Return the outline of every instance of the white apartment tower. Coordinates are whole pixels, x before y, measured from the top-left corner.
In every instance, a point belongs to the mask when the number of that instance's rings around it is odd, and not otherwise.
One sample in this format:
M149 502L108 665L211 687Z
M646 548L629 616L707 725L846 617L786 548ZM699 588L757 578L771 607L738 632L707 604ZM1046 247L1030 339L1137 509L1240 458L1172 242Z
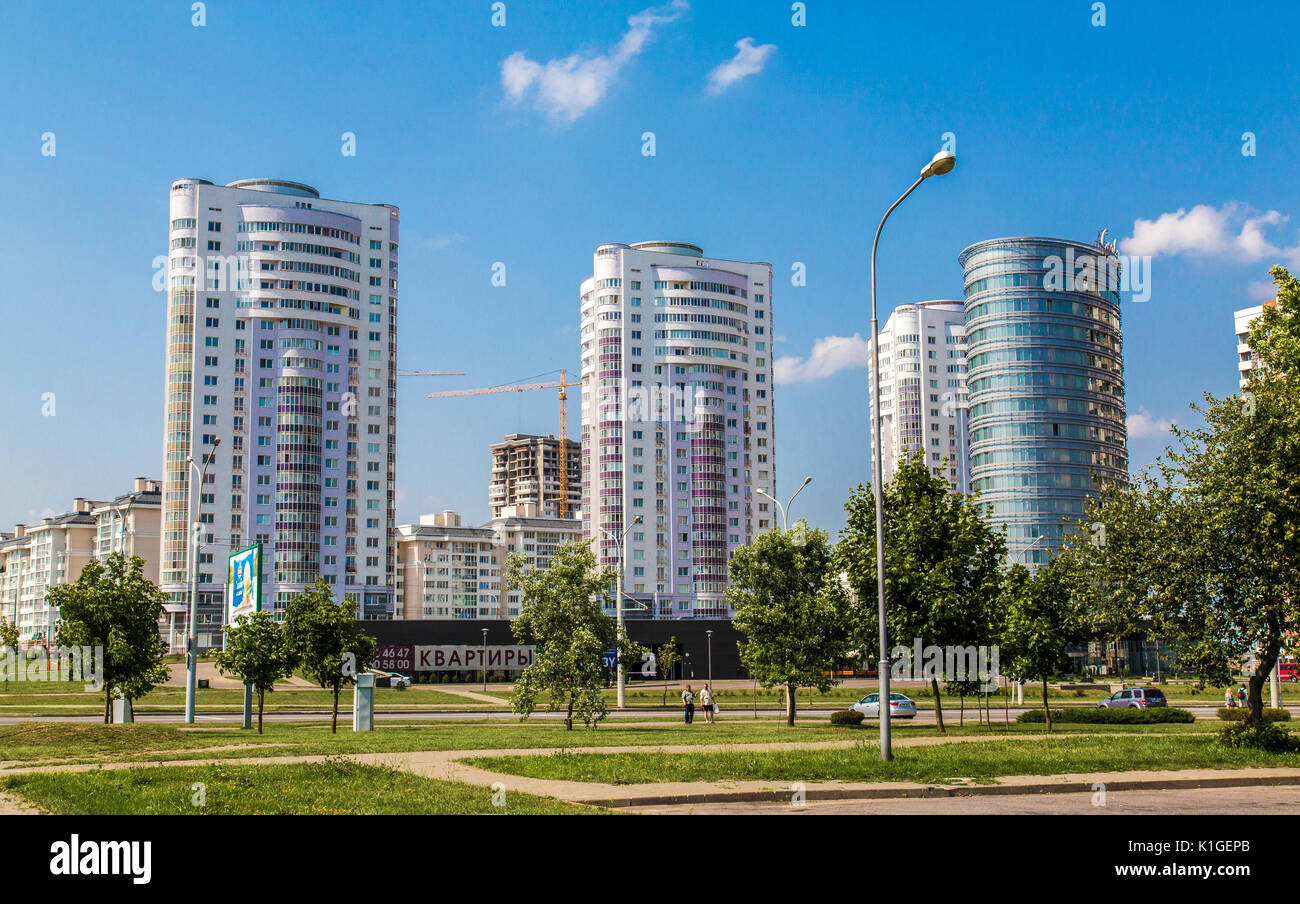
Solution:
M259 541L264 545L263 599L280 611L295 594L323 575L340 598L353 594L365 619L392 617L395 558L393 547L399 210L394 206L322 199L315 189L298 183L265 179L243 180L222 187L201 179L180 179L171 185L161 584L181 622L188 600L188 524L199 522L202 546L197 565L201 627L200 647L220 644L227 553ZM200 466L219 441L202 487L195 491L190 457Z
M699 246L671 241L634 244L602 244L595 250L593 275L581 284L583 531L595 545L602 565L620 566L620 542L626 530L625 592L632 597L628 617L729 617L725 598L728 560L734 550L773 525L771 503L752 491L775 486L772 360L772 265L707 258Z
M880 331L879 344L881 366L880 387L883 443L883 479L888 484L904 457L922 453L933 474L945 478L954 492L969 492L969 444L965 338L965 307L961 301L937 300L897 306ZM874 397L871 406L871 424L877 423ZM875 429L870 437L874 462Z
M1234 311L1234 322L1237 341L1239 388L1245 389L1251 373L1259 366L1258 357L1246 343L1254 321L1258 319L1266 306L1276 306L1276 300L1270 300L1263 304L1240 310Z

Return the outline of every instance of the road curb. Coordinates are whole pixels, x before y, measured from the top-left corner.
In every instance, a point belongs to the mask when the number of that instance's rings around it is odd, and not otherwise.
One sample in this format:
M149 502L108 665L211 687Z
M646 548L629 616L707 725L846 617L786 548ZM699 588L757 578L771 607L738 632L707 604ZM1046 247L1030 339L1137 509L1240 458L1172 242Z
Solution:
M922 785L880 788L861 787L845 788L821 788L810 786L803 788L803 800L810 801L946 798L1040 794L1094 793L1094 781L1072 781L1004 785ZM723 803L788 803L796 789L791 787L759 790L717 791L636 797L614 798L568 799L574 803L612 808ZM1300 785L1300 769L1294 775L1185 778L1105 781L1104 773L1095 777L1108 792L1146 790L1180 790L1218 788L1286 786Z

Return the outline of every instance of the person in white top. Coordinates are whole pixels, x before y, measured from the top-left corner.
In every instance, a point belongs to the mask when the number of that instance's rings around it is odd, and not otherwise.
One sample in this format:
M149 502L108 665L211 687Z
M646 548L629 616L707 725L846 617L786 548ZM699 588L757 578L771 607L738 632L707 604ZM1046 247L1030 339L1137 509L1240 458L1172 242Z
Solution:
M686 725L693 723L694 707L694 693L689 683L681 694L684 708L684 716Z
M700 701L706 717L706 722L713 723L715 715L714 705L714 700L710 685L706 684L706 687L700 692Z

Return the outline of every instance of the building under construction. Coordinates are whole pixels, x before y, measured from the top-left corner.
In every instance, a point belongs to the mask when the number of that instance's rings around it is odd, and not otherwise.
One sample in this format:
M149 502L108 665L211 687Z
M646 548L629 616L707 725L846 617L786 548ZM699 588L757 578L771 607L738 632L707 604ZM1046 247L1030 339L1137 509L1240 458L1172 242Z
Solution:
M576 518L580 515L582 498L580 443L566 438L567 480L563 480L560 467L561 451L559 441L551 435L510 434L500 443L492 444L492 466L489 496L493 519L533 511L544 517L561 517ZM560 501L563 490L567 488L567 504L561 507Z

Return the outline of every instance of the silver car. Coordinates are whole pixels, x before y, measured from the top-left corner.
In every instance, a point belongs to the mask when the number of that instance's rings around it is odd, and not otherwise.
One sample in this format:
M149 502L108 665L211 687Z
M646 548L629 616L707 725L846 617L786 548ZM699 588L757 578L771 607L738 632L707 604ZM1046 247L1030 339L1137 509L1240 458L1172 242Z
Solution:
M890 693L890 712L891 718L914 718L917 713L917 708L915 703L904 695L897 693ZM866 718L879 718L879 694L874 692L867 695L849 708L859 712Z
M1162 691L1155 688L1126 688L1116 692L1109 698L1098 703L1098 708L1134 708L1167 707L1168 703Z

